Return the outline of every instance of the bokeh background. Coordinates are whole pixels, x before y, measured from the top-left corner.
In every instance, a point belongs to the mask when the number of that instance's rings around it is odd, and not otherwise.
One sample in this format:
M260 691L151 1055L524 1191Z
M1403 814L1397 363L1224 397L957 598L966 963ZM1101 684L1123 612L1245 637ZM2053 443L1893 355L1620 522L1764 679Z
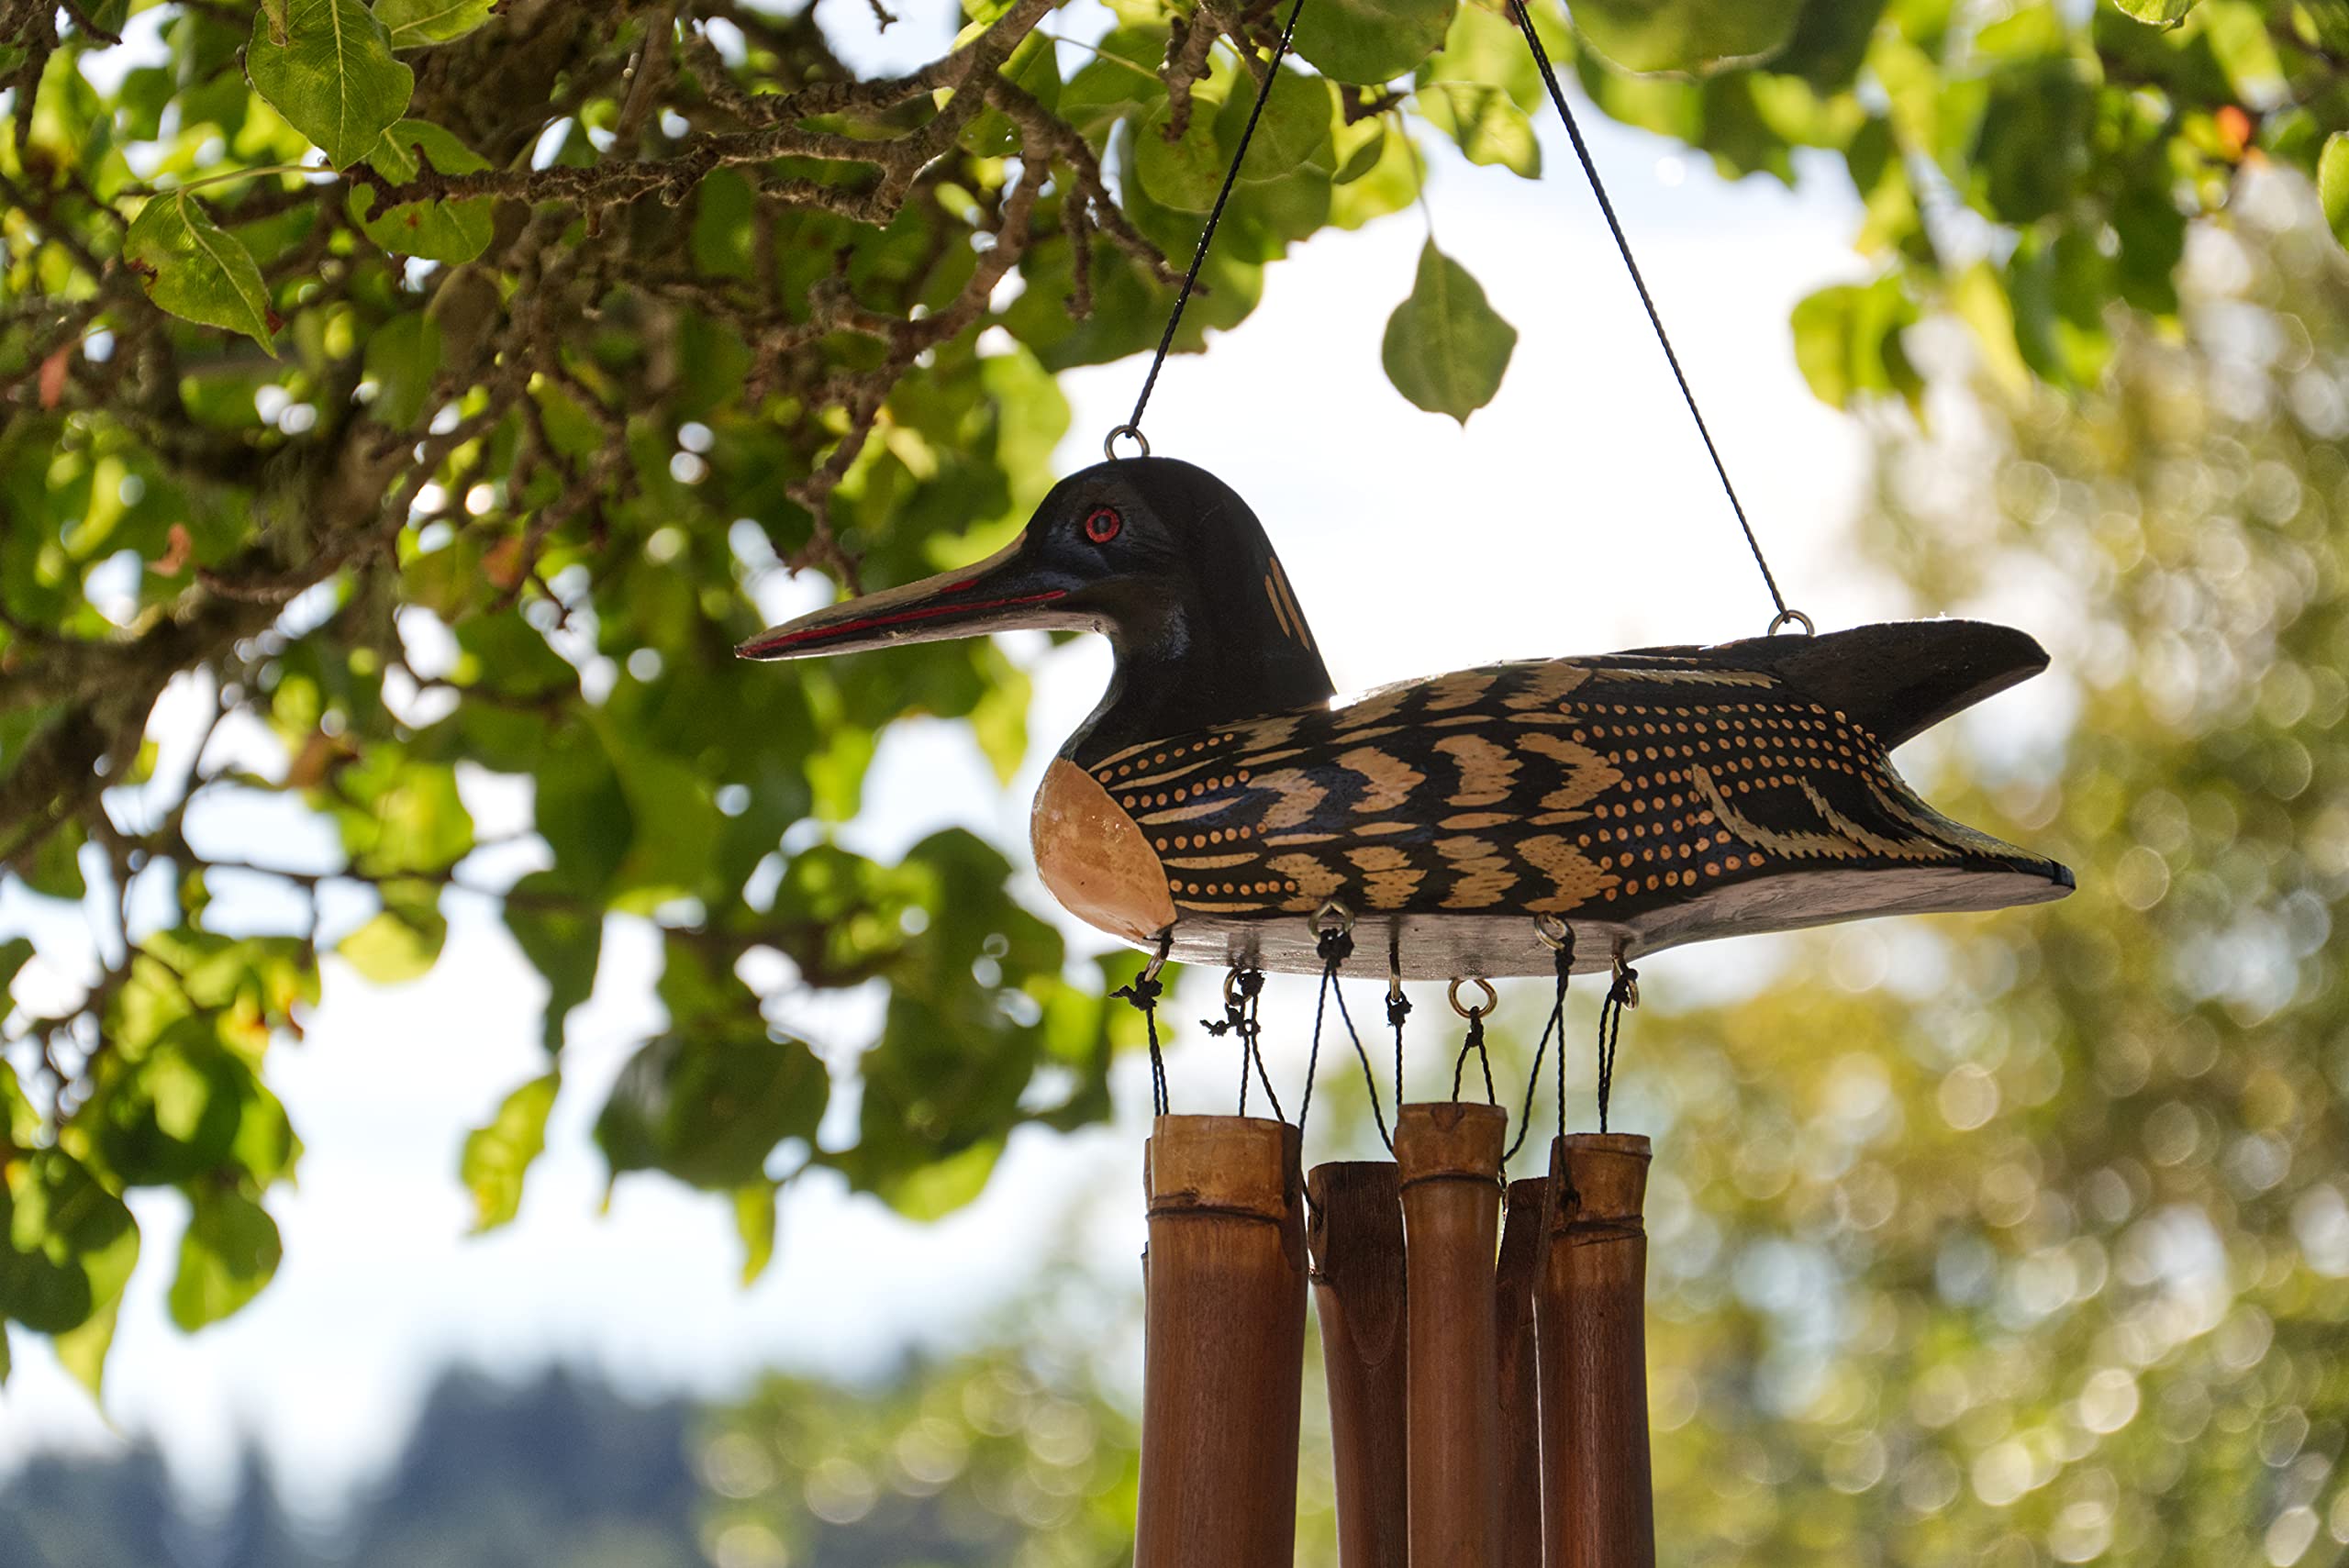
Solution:
M1846 416L1809 396L1787 322L1798 299L1870 271L1849 244L1865 214L1841 177L1725 181L1677 142L1600 121L1593 144L1788 596L1824 625L1948 612L2009 620L2048 645L2052 671L1906 748L1900 766L1944 810L2072 863L2080 891L2051 908L1741 940L1649 962L1617 1074L1616 1126L1653 1135L1651 1384L1661 1553L1669 1562L2326 1563L2349 1550L2348 1176L2349 1014L2332 926L2348 891L2349 270L2305 179L2247 170L2224 223L2188 231L2174 325L2115 317L2099 379L2052 392L1948 321L1912 331L1919 396ZM927 1224L823 1171L785 1188L772 1267L742 1284L745 1240L726 1200L608 1170L591 1136L597 1106L659 1017L660 937L641 917L611 917L592 999L571 1016L562 1095L514 1223L480 1238L456 1162L464 1136L540 1069L541 984L493 911L452 897L441 961L411 984L381 988L331 958L303 1041L273 1057L273 1081L308 1146L298 1187L272 1196L287 1262L250 1307L192 1336L170 1322L172 1203L136 1203L148 1249L123 1305L101 1407L38 1338L17 1332L0 1411L0 1562L880 1566L1118 1562L1131 1528L1145 1073L1130 1050L1112 1067L1113 1117L1074 1133L1020 1128L972 1201ZM1424 229L1412 219L1316 239L1268 271L1256 315L1167 373L1152 417L1156 448L1213 466L1266 517L1343 689L1496 658L1750 634L1769 608L1586 196L1567 178L1531 185L1438 152L1427 215L1523 336L1501 397L1462 428L1408 407L1375 371L1379 322L1408 284ZM1003 639L1030 688L1027 756L1007 785L966 721L892 725L834 841L881 859L958 826L1020 855L1033 777L1107 678L1100 647ZM1189 975L1169 1007L1177 1106L1220 1106L1233 1063L1201 1028L1216 977ZM1085 463L1141 374L1133 359L1070 373L1059 471ZM913 6L877 39L863 12L824 22L861 70L927 60L955 18ZM1327 1048L1315 1159L1363 1154L1372 1137L1352 1063ZM870 1035L886 999L869 985L817 998L782 1023L819 1044ZM1326 1442L1309 1389L1300 1562L1330 1562ZM1278 983L1264 1006L1281 1083L1303 1073L1310 992ZM1508 988L1496 1045L1518 1082L1545 998ZM1457 1042L1432 990L1413 1021L1415 1093ZM526 805L475 777L466 801L482 838L528 822ZM1587 1120L1594 997L1570 1008L1575 1120ZM759 591L773 617L823 601L826 584L773 577ZM16 899L0 920L70 943L54 911ZM284 826L259 810L217 830L262 840ZM1061 921L1072 955L1102 951L1098 937Z

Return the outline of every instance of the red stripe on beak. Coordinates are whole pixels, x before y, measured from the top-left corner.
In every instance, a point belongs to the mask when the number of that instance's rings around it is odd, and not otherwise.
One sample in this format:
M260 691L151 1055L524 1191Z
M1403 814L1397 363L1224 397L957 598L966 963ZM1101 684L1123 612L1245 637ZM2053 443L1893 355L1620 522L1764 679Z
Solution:
M936 604L755 639L743 644L738 651L744 657L758 658L807 643L839 638L894 625L1054 601L1066 596L1066 590L1055 589L1030 595L974 601ZM942 591L956 592L972 586L974 579Z

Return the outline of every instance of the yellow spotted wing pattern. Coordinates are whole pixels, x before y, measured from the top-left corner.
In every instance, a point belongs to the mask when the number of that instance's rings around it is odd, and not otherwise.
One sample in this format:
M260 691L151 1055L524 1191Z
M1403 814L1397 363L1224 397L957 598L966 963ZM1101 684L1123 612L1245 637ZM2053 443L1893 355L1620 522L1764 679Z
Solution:
M1813 868L1860 870L1924 866L2044 873L2051 864L1941 817L1915 796L1889 768L1884 746L1855 720L1790 688L1769 671L1731 667L1694 650L1494 665L1380 689L1339 706L1276 715L1129 748L1091 764L1090 773L1139 825L1161 860L1172 899L1184 915L1238 917L1310 914L1333 898L1358 914L1496 913L1625 918L1715 887Z

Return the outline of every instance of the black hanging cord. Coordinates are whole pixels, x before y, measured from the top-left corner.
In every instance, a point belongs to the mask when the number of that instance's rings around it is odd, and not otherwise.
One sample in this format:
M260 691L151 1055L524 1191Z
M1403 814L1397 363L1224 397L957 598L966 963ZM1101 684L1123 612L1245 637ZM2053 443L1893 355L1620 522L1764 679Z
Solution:
M1516 1156L1530 1132L1531 1106L1546 1053L1553 1035L1558 1043L1559 1136L1564 1136L1565 1036L1563 1015L1574 957L1574 938L1569 927L1563 940L1553 950L1556 981L1553 1005L1540 1040L1528 1078L1516 1137L1503 1156L1504 1166Z
M1183 316L1262 114L1275 83L1279 68L1287 52L1305 0L1294 0L1272 58L1270 68L1259 87L1243 131L1208 217L1128 422L1111 434L1112 444L1119 433L1140 437L1143 414L1163 364L1170 352Z
M1720 479L1753 556L1783 622L1793 617L1764 554L1709 429L1575 117L1563 93L1552 63L1533 25L1525 0L1511 0L1511 9L1527 41L1550 98L1564 123L1575 150Z
M1456 1102L1459 1098L1466 1062L1472 1051L1477 1057L1482 1070L1488 1105L1496 1105L1497 1101L1489 1056L1485 1044L1484 1009L1470 1011L1466 1039L1456 1061L1452 1096Z
M1598 1026L1598 1061L1597 1098L1600 1132L1608 1131L1612 1079L1622 1016L1627 1009L1638 1006L1637 971L1618 959L1612 984L1602 1005Z
M1394 1145L1384 1117L1379 1093L1368 1054L1347 1007L1337 971L1354 951L1351 935L1340 927L1319 932L1316 949L1324 964L1317 1006L1313 1037L1298 1125L1301 1138L1311 1101L1314 1071L1318 1061L1327 1004L1334 996L1342 1021L1364 1072L1374 1119L1383 1145L1391 1152Z
M1404 1102L1404 1029L1406 1021L1412 1009L1412 1005L1397 982L1391 982L1386 1000L1386 1017L1394 1032L1395 1047L1394 1097L1399 1113Z
M1157 977L1171 948L1171 937L1162 940L1157 954L1133 982L1110 993L1112 996L1126 999L1145 1019L1152 1072L1153 1114L1162 1117L1169 1114L1170 1103L1162 1049L1155 1016L1155 1008L1163 993L1163 983Z
M1346 1007L1337 972L1354 951L1351 934L1340 926L1319 931L1316 948L1323 966L1303 1095L1297 1126L1302 1139L1309 1108L1328 1003L1334 994L1340 1013L1364 1071L1375 1122L1383 1144L1391 1151L1393 1144L1385 1121L1375 1080L1364 1048Z
M1263 1061L1258 1042L1261 1035L1260 1001L1264 977L1260 970L1234 968L1227 978L1225 993L1226 1018L1221 1021L1201 1020L1202 1026L1217 1038L1236 1032L1241 1044L1241 1075L1238 1115L1246 1116L1252 1069L1278 1120L1286 1118Z

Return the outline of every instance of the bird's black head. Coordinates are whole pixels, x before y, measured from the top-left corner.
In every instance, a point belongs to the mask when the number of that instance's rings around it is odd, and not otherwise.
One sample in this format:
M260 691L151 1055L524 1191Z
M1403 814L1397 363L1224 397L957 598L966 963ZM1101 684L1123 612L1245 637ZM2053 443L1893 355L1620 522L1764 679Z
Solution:
M1027 628L1098 630L1111 638L1119 666L1108 695L1064 752L1083 763L1125 746L1328 700L1334 690L1289 584L1254 514L1236 494L1206 471L1171 458L1135 458L1101 463L1062 481L1041 503L1023 533L1001 552L971 567L852 599L777 627L741 645L741 655L761 660L807 657Z

